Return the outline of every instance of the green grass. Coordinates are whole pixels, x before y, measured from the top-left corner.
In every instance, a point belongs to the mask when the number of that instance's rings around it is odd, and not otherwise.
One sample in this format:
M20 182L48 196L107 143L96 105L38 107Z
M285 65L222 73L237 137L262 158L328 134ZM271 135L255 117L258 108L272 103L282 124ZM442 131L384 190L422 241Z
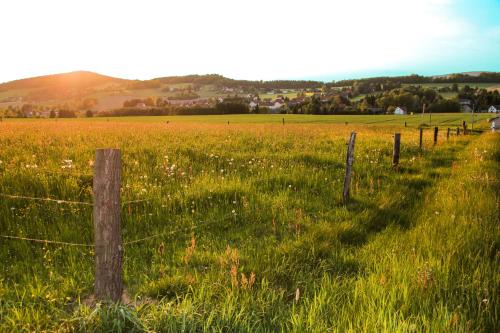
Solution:
M286 126L280 125L282 116L167 117L58 120L10 120L0 123L0 192L83 201L91 201L91 165L96 147L120 147L123 155L122 200L148 198L149 202L123 206L122 214L123 240L128 241L159 233L165 235L125 247L124 273L126 289L132 304L90 307L82 303L93 291L93 257L90 249L0 239L0 331L73 331L90 332L139 331L177 332L222 331L251 332L465 331L488 332L499 331L498 283L500 275L498 248L500 135L489 133L446 138L441 130L437 146L433 146L430 131L424 131L424 152L418 150L418 132L415 127L403 128L399 116L330 117L285 115ZM92 243L91 207L0 198L0 234L4 234L81 243ZM351 130L358 131L351 202L344 206L341 197L346 141ZM403 133L400 170L391 169L392 136L395 131ZM434 115L443 126L460 122L464 114ZM68 158L73 161L71 169L62 168ZM419 119L408 118L417 127Z
M254 123L261 124L282 124L283 119L285 119L285 124L342 124L352 125L363 124L365 125L400 126L406 122L408 127L416 127L422 124L444 127L452 127L461 126L463 121L469 124L472 120L472 115L465 113L452 113L450 114L438 114L392 115L380 115L376 116L370 115L295 115L291 114L263 115L225 115L203 116L184 116L134 117L108 118L114 121L126 122L163 123L196 123L227 124L228 120L230 124L250 124ZM485 113L473 115L477 126L487 127L487 120L492 116ZM94 118L92 119L79 119L75 121L83 121L100 122L109 120L104 118Z

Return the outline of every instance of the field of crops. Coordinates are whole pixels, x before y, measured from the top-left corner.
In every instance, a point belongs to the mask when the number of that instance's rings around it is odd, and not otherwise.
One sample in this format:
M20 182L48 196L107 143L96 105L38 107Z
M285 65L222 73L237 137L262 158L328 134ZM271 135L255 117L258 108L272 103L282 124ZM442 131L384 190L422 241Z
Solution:
M282 115L162 117L56 120L6 120L0 123L0 214L0 235L75 243L80 245L52 244L0 237L0 332L51 331L112 332L146 331L169 332L232 331L236 332L459 331L495 332L499 330L500 234L499 228L500 190L500 135L488 131L445 138L445 128L459 126L472 115L454 114L428 117L414 116L304 116ZM112 305L92 303L94 272L93 241L92 203L92 178L95 149L104 147L121 148L123 164L121 201L146 200L122 205L122 234L125 244L124 261L125 304ZM352 131L357 132L350 203L341 202L347 139ZM393 133L401 132L401 161L398 171L391 167ZM418 124L441 126L437 145L433 145L431 130L424 130L424 150L419 150ZM10 197L5 195L57 199L71 202L41 201ZM486 115L478 115L475 128L487 128Z

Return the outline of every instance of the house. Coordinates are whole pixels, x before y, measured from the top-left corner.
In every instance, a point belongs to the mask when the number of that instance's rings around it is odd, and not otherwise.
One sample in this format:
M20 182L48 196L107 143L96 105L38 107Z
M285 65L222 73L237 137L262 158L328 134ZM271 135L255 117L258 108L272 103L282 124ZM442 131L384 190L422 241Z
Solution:
M488 108L488 113L499 113L500 111L500 105L493 105Z
M395 111L394 109L394 114L397 115L406 115L407 113L406 109L403 107L396 107Z
M281 109L285 104L283 100L279 99L276 99L274 102L269 108L270 113L279 113Z
M251 110L255 110L258 106L259 105L257 101L253 101L253 99L249 104L250 111Z
M500 117L496 117L489 120L489 121L491 124L491 128L493 132L500 132Z

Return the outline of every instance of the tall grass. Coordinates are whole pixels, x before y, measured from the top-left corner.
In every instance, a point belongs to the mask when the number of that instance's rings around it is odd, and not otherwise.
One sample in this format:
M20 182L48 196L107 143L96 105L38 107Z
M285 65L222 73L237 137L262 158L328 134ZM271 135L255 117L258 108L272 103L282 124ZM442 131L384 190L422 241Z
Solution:
M0 277L0 331L197 331L449 331L498 331L499 233L499 138L493 134L453 137L446 143L442 132L437 146L432 146L430 133L426 137L424 152L418 151L418 133L415 129L379 124L235 124L165 123L125 122L38 121L32 122L2 122L0 136L0 192L90 202L93 153L97 147L121 147L124 167L122 200L149 199L145 202L125 205L122 211L123 239L129 241L160 233L160 237L126 246L124 267L126 290L132 301L127 305L89 307L86 302L93 289L93 252L87 249L0 239L0 257L4 265ZM91 207L0 198L0 227L3 234L92 244ZM342 205L341 192L346 141L351 130L358 131L351 203ZM391 168L392 133L402 132L401 168L398 173Z

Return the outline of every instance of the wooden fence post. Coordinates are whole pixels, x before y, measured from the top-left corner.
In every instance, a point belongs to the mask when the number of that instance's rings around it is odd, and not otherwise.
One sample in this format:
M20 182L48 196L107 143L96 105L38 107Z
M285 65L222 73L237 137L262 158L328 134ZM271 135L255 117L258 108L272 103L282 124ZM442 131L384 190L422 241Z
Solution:
M282 124L285 125L285 120L286 119L282 118Z
M446 136L447 140L449 140L450 134L450 128L447 128L447 135Z
M435 127L434 130L434 145L437 144L438 136L438 127Z
M354 161L354 153L356 134L355 132L352 132L350 138L348 145L346 163L346 171L344 180L343 193L343 199L344 203L347 203L349 199L350 189L350 183L353 163Z
M398 168L399 163L400 151L400 142L401 134L399 133L395 133L394 136L393 158L392 164L393 168Z
M459 136L460 134L460 129L458 126L456 130L456 135Z
M423 144L423 128L420 128L419 131L419 149L422 150Z
M462 124L463 130L463 134L465 135L467 134L466 130L467 132L467 125L465 121L464 120Z
M407 126L407 122L405 120L404 125L405 129Z
M123 292L122 275L122 261L123 251L121 235L120 216L121 207L120 202L121 172L121 154L119 149L97 149L94 167L93 192L93 216L95 251L95 282L94 289L95 295L98 300L118 302L121 298Z

